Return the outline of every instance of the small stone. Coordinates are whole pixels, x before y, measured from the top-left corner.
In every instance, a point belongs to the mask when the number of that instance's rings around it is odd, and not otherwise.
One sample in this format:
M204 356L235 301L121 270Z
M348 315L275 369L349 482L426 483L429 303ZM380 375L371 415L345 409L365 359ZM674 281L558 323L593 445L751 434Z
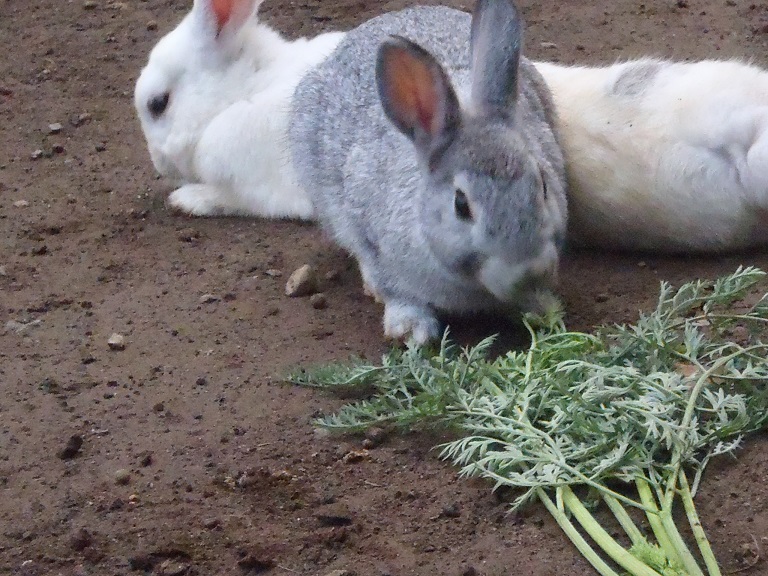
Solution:
M29 201L25 200L18 200L13 202L13 206L18 208L22 208L27 207L30 205Z
M453 504L447 505L443 507L440 513L440 516L446 518L456 518L460 517L460 510L458 504L454 503Z
M4 265L0 265L0 277L6 277L8 276L7 267Z
M206 386L208 383L208 381L206 377L200 377L196 379L196 385L199 386Z
M63 145L59 144L55 144L52 148L52 151L57 154L65 153L65 149Z
M182 576L188 572L189 566L170 559L167 559L161 563L157 569L157 574L160 576Z
M158 26L158 25L157 21L153 20L152 20L148 22L147 21L146 28L148 31L153 31L157 30Z
M38 149L33 152L32 151L31 157L34 161L35 160L42 158L45 154L43 150L42 149Z
M109 349L115 351L121 351L126 349L125 337L118 333L113 333L109 338L107 342Z
M327 308L327 299L323 293L315 293L310 298L310 303L314 309L321 310Z
M93 543L93 537L86 529L82 528L73 533L70 539L70 544L71 548L78 552L82 551Z
M308 296L317 292L318 286L317 277L313 268L309 265L304 265L292 273L287 282L285 288L285 294L290 297L299 297Z
M345 454L342 458L342 462L346 464L356 463L361 461L367 458L369 454L368 450L352 450Z
M95 147L94 146L96 152L103 152L107 150L106 144L102 143L98 143L100 144L96 144Z
M157 402L153 407L153 411L157 413L163 412L165 409L164 403L162 402Z
M74 127L79 127L91 120L92 116L88 113L82 113L76 116L72 116L70 119L70 124Z
M326 576L352 576L353 574L354 573L347 570L339 569L341 570L334 570L328 573Z
M222 299L218 296L213 294L205 294L200 297L199 301L201 304L205 304L214 303L219 301Z
M189 242L194 242L200 239L201 236L199 231L193 228L184 228L177 231L177 237L180 241Z
M595 296L595 302L599 303L603 303L608 301L609 299L609 295L605 293L601 293Z
M57 122L58 123L52 123L48 125L48 129L50 134L58 134L62 131L63 127L62 124Z
M114 480L116 484L124 486L130 483L131 477L130 471L126 469L118 469L114 474Z
M96 8L98 4L95 0L86 0L83 4L83 8L86 10L92 10Z
M204 519L202 524L205 529L211 530L215 529L221 526L222 522L219 518L208 518Z
M274 278L281 277L283 273L282 272L281 270L275 269L267 269L265 272L266 275Z
M139 456L139 462L140 466L145 467L150 466L153 462L153 453L149 451L144 451Z
M58 452L58 457L63 460L68 460L74 458L78 453L82 447L83 443L83 438L79 435L72 435L68 440L64 448Z
M550 42L542 42L541 41L540 46L545 49L557 49L557 44Z

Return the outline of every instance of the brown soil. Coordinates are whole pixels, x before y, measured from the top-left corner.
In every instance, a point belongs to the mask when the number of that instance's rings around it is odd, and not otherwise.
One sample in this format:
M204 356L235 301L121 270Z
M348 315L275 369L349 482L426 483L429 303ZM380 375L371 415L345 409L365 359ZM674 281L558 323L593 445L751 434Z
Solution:
M375 359L385 348L380 329L381 308L363 295L355 267L311 225L243 219L191 219L168 213L162 204L169 185L155 178L132 106L132 86L151 46L178 21L191 4L188 0L100 1L0 1L0 143L0 322L23 322L0 333L0 573L32 575L214 574L325 575L338 568L363 576L442 574L591 575L590 570L539 506L513 518L484 482L462 480L430 450L441 438L422 435L388 439L359 462L348 462L343 456L361 448L361 438L328 438L313 431L312 417L340 405L339 400L284 384L280 377L287 369L360 354ZM745 1L602 0L557 2L520 1L529 26L526 52L534 58L594 64L648 53L678 58L745 57L767 65L768 4ZM630 320L653 303L660 278L676 282L730 272L740 263L768 267L768 253L709 258L679 258L591 253L568 254L562 272L562 291L573 329ZM737 459L720 463L707 473L698 502L703 520L726 571L745 568L768 550L768 441L755 438ZM406 0L269 0L263 9L268 19L289 36L351 26L377 13L412 3ZM308 261L336 278L323 280L329 307L316 311L306 299L283 296L286 275ZM512 328L478 322L458 328L466 339L501 329L511 343L517 339ZM126 336L125 350L110 350L106 342L114 331ZM62 453L73 434L83 441L75 455ZM742 573L768 574L764 559ZM49 123L62 123L61 133L49 134Z

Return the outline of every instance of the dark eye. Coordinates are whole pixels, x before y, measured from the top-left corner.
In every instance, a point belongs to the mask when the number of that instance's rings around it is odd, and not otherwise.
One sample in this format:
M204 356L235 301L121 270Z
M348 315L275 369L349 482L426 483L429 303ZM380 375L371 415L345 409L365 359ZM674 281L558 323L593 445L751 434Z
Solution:
M149 111L151 115L155 118L157 118L163 114L168 106L170 95L168 92L162 94L154 97L150 99L147 105Z
M543 195L545 199L547 196L547 184L545 176L544 178L543 170L541 174L542 185Z
M464 220L472 220L472 215L469 203L465 194L461 189L457 189L455 193L454 205L456 214L459 219Z

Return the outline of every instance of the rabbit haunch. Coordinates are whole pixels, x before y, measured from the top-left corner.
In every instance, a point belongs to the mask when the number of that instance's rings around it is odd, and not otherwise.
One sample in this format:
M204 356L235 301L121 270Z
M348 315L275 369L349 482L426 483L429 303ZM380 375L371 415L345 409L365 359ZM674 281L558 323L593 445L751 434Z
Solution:
M647 250L653 252L718 252L768 244L768 71L734 61L704 61L693 63L677 63L646 58L601 68L569 67L543 63L535 63L552 91L559 117L558 127L566 159L569 184L569 238L576 243L611 249Z
M177 27L161 39L154 48L136 84L135 104L152 160L158 172L181 186L170 195L169 204L185 212L197 215L242 214L275 217L311 218L313 214L312 204L296 180L286 136L291 97L296 85L306 71L326 57L343 37L342 33L324 34L311 39L286 40L278 32L259 22L256 14L260 0L195 0L192 9Z
M302 185L308 190L322 224L357 260L366 286L384 302L385 335L424 342L440 335L437 314L482 311L516 312L542 308L550 302L566 220L564 161L551 126L553 109L546 87L530 63L520 57L522 26L514 6L507 0L478 0L472 19L463 12L440 7L414 8L377 17L349 33L334 53L304 78L295 92L290 132L294 160Z

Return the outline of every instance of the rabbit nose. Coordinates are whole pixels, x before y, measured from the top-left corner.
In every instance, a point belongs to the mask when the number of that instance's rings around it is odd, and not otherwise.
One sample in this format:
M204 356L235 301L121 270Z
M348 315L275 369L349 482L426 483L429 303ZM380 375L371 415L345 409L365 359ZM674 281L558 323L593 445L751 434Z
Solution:
M148 102L147 107L151 115L155 118L157 118L164 113L168 105L170 96L168 92L163 93L163 94L152 97Z

